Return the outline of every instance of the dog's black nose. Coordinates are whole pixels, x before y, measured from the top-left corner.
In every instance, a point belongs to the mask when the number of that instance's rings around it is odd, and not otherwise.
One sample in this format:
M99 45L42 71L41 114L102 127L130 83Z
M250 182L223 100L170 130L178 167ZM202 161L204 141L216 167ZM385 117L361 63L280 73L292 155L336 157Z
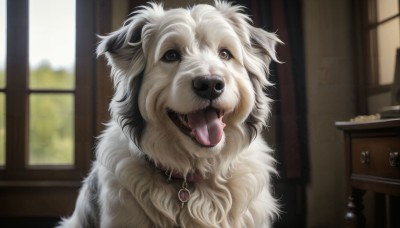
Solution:
M224 79L220 76L216 75L212 75L208 76L199 76L193 79L193 88L196 94L201 97L205 99L212 100L217 98L223 93L225 85Z

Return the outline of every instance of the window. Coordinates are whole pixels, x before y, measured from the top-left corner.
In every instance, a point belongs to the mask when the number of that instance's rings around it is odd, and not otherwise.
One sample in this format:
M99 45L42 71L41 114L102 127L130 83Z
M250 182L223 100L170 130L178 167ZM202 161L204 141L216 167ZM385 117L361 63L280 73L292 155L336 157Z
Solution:
M396 56L396 52L400 45L400 13L399 15L400 0L353 0L354 20L354 43L356 60L355 64L356 68L355 82L356 104L356 114L365 114L376 111L380 103L390 104L390 97L389 93L393 82L394 76Z
M368 5L369 11L369 24L368 28L369 32L369 40L371 52L370 59L371 75L370 82L370 86L375 87L389 85L393 82L395 66L396 51L400 44L400 35L399 28L400 30L399 0L370 0Z
M0 216L57 216L69 214L74 206L76 194L82 179L88 171L93 152L94 131L97 119L93 114L95 110L94 106L96 62L95 58L96 30L95 18L96 8L96 0L85 1L65 0L0 0L0 203Z
M29 2L29 76L28 85L29 97L28 101L29 105L28 156L26 160L28 165L74 165L74 127L73 123L74 119L75 67L75 4L74 0L59 0L55 1L47 0L35 0Z

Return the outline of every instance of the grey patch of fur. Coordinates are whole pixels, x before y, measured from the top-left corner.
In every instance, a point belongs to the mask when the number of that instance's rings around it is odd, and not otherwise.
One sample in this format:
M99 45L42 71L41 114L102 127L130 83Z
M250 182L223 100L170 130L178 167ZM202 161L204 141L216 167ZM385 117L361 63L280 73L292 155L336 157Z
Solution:
M87 224L87 227L99 227L99 223L97 223L101 220L99 219L100 213L99 196L98 181L98 176L97 172L93 172L88 178L86 181L88 185L88 201L89 205L87 205L91 208L88 213L88 216L82 217L86 219L86 221L81 223L82 224Z

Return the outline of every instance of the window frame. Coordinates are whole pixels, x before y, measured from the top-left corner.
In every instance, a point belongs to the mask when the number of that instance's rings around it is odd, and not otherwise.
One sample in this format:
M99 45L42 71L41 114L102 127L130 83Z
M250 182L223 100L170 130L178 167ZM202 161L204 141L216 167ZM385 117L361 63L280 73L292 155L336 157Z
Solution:
M0 169L0 216L5 217L29 217L34 216L57 217L70 214L73 210L78 191L82 180L90 168L90 162L93 158L94 140L94 135L100 131L99 121L104 121L106 117L104 109L108 101L105 97L109 96L110 90L101 91L96 88L100 86L105 87L108 82L107 71L105 67L96 64L95 48L97 40L96 31L107 30L107 23L102 23L110 20L110 14L105 13L110 10L110 0L92 0L82 1L76 0L76 50L75 77L76 85L74 91L62 91L68 94L74 94L74 107L75 117L74 130L75 146L74 157L75 161L73 166L27 166L29 118L29 94L33 92L42 94L57 92L52 90L29 90L28 86L29 66L28 53L29 21L29 0L7 0L7 20L6 87L1 91L5 93L6 122L6 153L5 166ZM100 118L94 114L99 112L103 113ZM106 14L99 17L101 11Z

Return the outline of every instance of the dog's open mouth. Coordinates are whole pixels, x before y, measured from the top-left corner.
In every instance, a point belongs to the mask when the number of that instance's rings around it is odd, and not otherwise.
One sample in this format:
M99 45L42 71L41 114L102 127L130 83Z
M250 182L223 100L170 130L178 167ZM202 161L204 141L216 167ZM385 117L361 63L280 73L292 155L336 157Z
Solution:
M168 110L168 114L173 123L180 129L180 131L193 139L199 144L204 147L212 147L218 144L221 140L223 136L223 130L225 125L222 120L224 113L222 110L218 110L210 107L204 109L195 111L188 114L179 114L171 110Z

